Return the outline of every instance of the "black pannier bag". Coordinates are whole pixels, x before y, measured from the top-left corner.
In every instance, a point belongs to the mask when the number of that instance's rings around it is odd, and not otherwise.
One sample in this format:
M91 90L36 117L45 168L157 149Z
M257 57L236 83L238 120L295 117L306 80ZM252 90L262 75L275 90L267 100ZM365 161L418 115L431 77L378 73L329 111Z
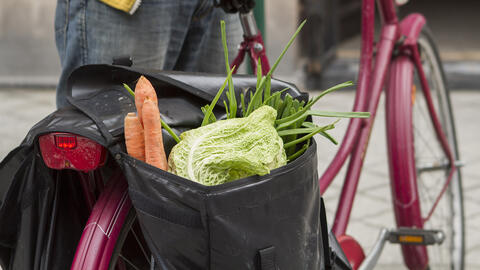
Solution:
M213 270L238 269L272 270L281 269L351 269L334 236L328 230L323 202L319 193L316 145L314 141L307 151L294 161L263 176L254 176L215 186L205 186L161 170L128 156L125 152L123 133L123 118L129 112L135 111L134 100L123 87L122 83L133 85L140 75L145 75L156 88L162 118L177 133L200 126L203 116L200 107L210 103L225 79L224 75L155 71L121 66L103 65L87 65L74 70L66 86L73 92L69 100L72 106L55 112L33 127L22 144L24 148L32 145L38 135L53 131L72 132L92 139L107 147L125 175L129 186L129 194L135 208L141 228L153 257L155 269L209 269ZM289 87L288 93L296 98L305 100L309 97L291 84L272 79L272 92ZM256 78L244 75L234 76L236 94L256 86ZM168 155L175 142L167 132L163 131L165 148ZM221 99L214 112L218 119L226 116ZM0 207L0 219L3 212L12 213Z

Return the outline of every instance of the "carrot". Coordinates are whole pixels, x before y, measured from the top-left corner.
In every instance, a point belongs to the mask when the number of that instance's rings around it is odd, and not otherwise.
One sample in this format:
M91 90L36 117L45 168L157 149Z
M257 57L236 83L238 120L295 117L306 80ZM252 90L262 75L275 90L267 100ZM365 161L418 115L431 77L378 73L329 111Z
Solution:
M133 157L140 160L145 161L145 144L144 131L142 126L139 120L139 117L134 113L128 113L124 120L124 129L127 151L128 154Z
M142 75L139 79L136 85L135 90L135 103L139 119L143 126L142 106L143 108L144 101L147 97L148 98L153 101L158 106L158 102L156 92L149 80Z
M159 168L163 170L168 170L167 161L165 151L163 145L163 141L161 123L160 114L157 103L152 100L148 97L146 97L142 107L142 114L144 127L145 143L145 151L146 163Z

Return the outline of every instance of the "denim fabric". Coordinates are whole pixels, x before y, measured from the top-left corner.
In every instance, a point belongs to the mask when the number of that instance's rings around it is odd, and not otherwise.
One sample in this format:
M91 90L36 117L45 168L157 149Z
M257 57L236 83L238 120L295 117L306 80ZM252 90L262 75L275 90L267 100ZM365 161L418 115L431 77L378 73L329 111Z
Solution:
M97 0L57 0L57 4L55 20L55 32L57 49L60 57L62 72L57 89L57 108L67 105L66 96L71 95L66 88L66 81L70 73L79 66L87 64L111 64L113 58L128 55L133 57L133 61L135 66L167 70L175 70L224 73L225 69L223 52L220 35L220 19L226 20L227 29L227 37L231 59L236 55L235 47L241 42L242 36L241 26L238 19L238 14L225 14L222 9L213 7L213 0L144 0L136 12L131 15L108 6Z

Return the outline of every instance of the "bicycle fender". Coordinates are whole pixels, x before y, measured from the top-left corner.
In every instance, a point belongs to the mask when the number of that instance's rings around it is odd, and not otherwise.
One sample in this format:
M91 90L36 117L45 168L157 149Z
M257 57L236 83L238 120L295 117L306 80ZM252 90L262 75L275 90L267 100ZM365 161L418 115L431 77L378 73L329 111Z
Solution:
M417 13L413 13L403 19L400 23L400 32L401 36L406 37L402 45L409 46L415 46L422 30L426 23L425 17L421 14Z
M411 102L413 76L415 67L409 55L399 55L392 62L389 72L389 80L386 87L387 146L389 157L389 166L393 205L394 209L396 222L398 227L422 228L423 224L417 189L416 171L415 164L411 162L414 158L414 148L404 147L413 140L413 131L411 126L405 124L411 116L412 111L408 109ZM401 246L411 256L405 257L405 263L411 269L424 269L428 264L428 258L427 251L425 246L411 246Z

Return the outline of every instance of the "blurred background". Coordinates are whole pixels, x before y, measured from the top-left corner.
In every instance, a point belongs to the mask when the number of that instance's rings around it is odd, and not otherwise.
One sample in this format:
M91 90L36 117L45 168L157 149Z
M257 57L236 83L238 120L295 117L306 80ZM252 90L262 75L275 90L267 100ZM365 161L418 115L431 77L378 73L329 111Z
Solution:
M347 77L355 76L356 72L350 66L355 64L358 57L361 0L299 0L295 1L281 0L257 0L257 15L259 27L265 32L267 49L270 59L275 59L300 21L307 18L308 23L295 44L296 48L290 50L277 73L277 77L287 78L311 89L319 88L339 76L337 69L348 69L349 73L342 72ZM3 0L0 4L0 66L0 87L31 87L50 88L55 87L60 70L59 59L55 48L53 22L56 4L55 0L36 1L32 0ZM445 0L414 0L399 8L401 14L407 14L413 11L422 13L427 17L429 26L434 34L441 50L442 57L445 62L450 84L454 88L475 89L478 85L474 78L480 74L480 36L477 31L480 26L480 19L477 14L480 9L480 2L472 0L449 1Z
M257 0L257 15L259 27L264 31L268 55L272 62L276 58L301 20L308 19L308 23L275 74L277 78L296 83L300 88L310 92L314 95L327 86L356 78L360 43L360 0ZM55 109L55 88L60 72L59 60L54 43L54 26L55 0L1 0L0 5L0 98L3 102L0 108L0 160L21 141L30 127ZM461 157L468 163L463 171L467 224L467 269L480 269L480 200L476 193L480 188L480 150L478 136L480 129L478 118L480 103L480 17L480 2L472 0L413 0L399 9L401 14L407 14L413 11L423 13L427 18L428 23L436 38L444 62L448 80L452 90L452 100L455 114ZM378 187L377 183L383 183L382 188L388 181L384 136L383 107L382 99L369 153L353 211L352 222L349 229L352 235L361 235L359 239L366 251L372 246L380 228L386 224L393 227L393 216L391 212L389 191ZM318 105L325 109L350 110L353 103L353 92L345 91L327 97ZM387 246L379 268L391 269L397 265L402 270L398 246ZM325 194L328 216L331 221L342 182L339 178ZM319 152L320 172L324 169L335 152L336 146L324 145ZM336 131L337 138L341 138L348 122L342 121Z

